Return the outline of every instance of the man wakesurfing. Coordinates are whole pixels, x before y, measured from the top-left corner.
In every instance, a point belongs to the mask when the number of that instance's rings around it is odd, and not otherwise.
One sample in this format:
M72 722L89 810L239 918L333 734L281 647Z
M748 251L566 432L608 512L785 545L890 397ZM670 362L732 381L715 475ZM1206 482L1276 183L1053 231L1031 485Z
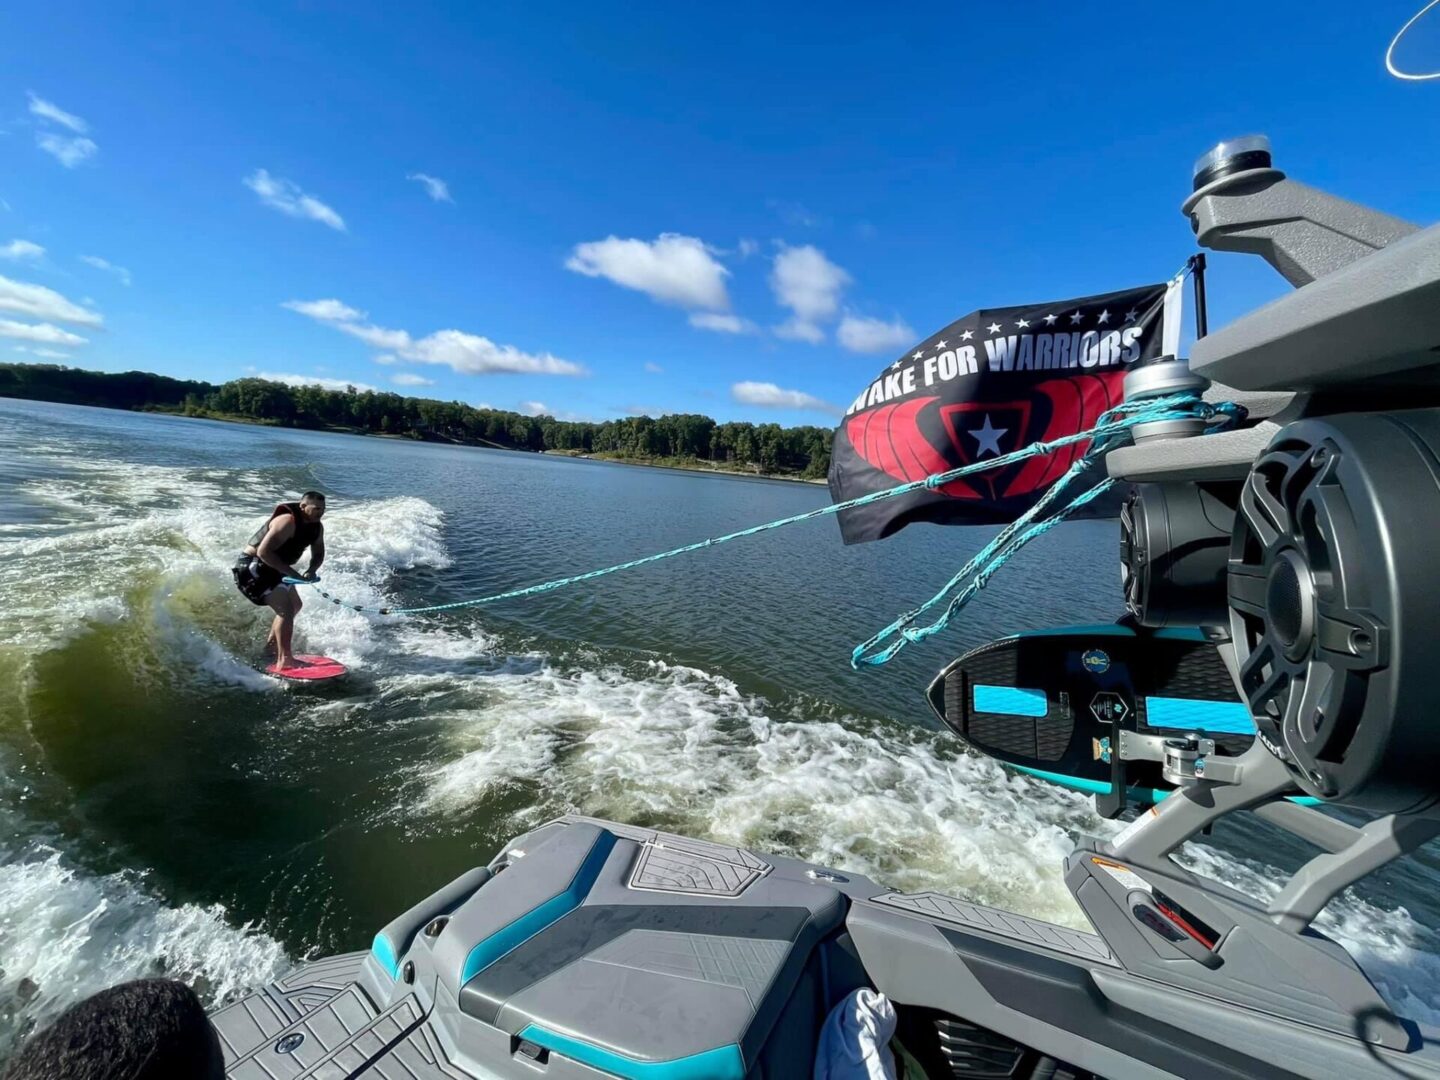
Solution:
M255 605L268 605L276 614L267 637L266 649L275 648L276 654L275 672L299 666L292 652L293 622L303 605L296 588L282 582L287 577L314 580L325 557L323 518L326 507L324 494L308 490L297 503L278 503L267 522L254 533L232 570L239 591ZM293 565L307 549L311 552L308 567L303 574Z

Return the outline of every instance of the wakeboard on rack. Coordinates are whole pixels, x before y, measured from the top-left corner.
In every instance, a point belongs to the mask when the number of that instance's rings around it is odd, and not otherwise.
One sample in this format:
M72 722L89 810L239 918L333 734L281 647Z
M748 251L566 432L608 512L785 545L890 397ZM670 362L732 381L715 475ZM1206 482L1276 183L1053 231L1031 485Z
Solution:
M1214 740L1217 754L1240 755L1254 741L1256 728L1216 644L1197 629L1152 629L1122 624L1039 629L999 639L968 651L940 672L927 691L927 699L943 723L970 747L1016 770L1096 796L1102 812L1118 813L1126 803L1154 804L1175 789L1162 775L1159 762L1118 761L1119 731L1175 736L1196 733Z

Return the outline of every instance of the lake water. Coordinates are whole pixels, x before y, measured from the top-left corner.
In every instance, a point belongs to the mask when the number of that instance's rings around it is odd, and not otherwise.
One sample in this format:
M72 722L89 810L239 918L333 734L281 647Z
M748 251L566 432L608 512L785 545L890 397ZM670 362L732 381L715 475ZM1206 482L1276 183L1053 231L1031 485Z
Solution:
M1077 926L1083 922L1059 876L1074 833L1110 834L1085 797L1005 772L938 733L921 695L933 673L966 647L1024 628L1110 620L1120 611L1115 523L1071 522L1038 542L996 578L951 631L863 673L848 667L852 646L934 591L994 530L915 526L882 543L844 548L833 520L815 521L534 598L432 617L378 619L312 600L300 617L297 645L352 665L348 679L323 689L282 686L254 671L267 617L235 592L227 567L275 501L312 487L328 492L326 588L358 604L401 606L442 603L579 572L825 504L821 486L678 473L587 461L0 400L0 1054L30 1027L101 986L160 970L188 979L215 1003L313 953L362 948L391 916L495 851L510 835L571 810L782 852L871 875L899 889L935 888ZM1334 904L1322 924L1360 958L1392 1003L1425 1020L1440 1017L1440 876L1433 847L1420 860L1386 869ZM1239 887L1264 895L1299 852L1256 824L1226 825L1186 857Z

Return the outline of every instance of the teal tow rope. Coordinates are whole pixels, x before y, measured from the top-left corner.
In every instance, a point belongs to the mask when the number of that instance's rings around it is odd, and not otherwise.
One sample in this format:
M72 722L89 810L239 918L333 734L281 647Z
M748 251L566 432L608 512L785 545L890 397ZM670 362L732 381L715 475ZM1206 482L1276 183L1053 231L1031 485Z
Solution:
M1018 551L1115 486L1115 481L1107 477L1044 520L1031 524L1042 511L1052 504L1077 476L1093 467L1100 457L1120 442L1120 434L1139 423L1150 422L1154 417L1134 413L1119 431L1105 432L1107 418L1128 408L1124 404L1104 414L1094 429L1097 438L1087 450L1032 508L1003 529L973 557L929 600L903 615L852 651L851 666L858 670L860 664L884 665L908 643L921 641L945 629L953 618ZM1220 423L1206 430L1207 434L1225 430L1239 422L1245 415L1244 407L1231 403L1207 405L1190 395L1176 395L1174 399L1194 401L1199 407L1191 415L1199 415L1208 421L1220 416ZM951 598L941 614L930 624L916 628L910 624L946 599L967 577L971 581ZM1134 403L1141 405L1158 403L1162 398Z
M1241 407L1230 404L1209 404L1188 393L1124 403L1104 413L1094 428L1030 446L994 458L934 474L923 479L615 565L514 590L456 602L408 608L376 607L350 604L318 587L316 579L285 578L285 584L312 586L326 601L358 612L381 615L411 615L449 611L544 593L753 535L923 490L941 487L955 479L1024 461L1080 442L1093 441L1090 448L1029 512L1007 527L968 562L935 597L900 618L853 651L852 663L885 664L906 642L920 640L944 628L951 618L1018 550L1071 515L1113 485L1108 479L1080 496L1043 522L1029 524L1082 472L1119 441L1119 437L1138 424L1177 419L1222 419L1216 431L1232 425L1244 415ZM976 579L952 600L935 624L918 629L910 627L914 619L940 602L969 573ZM901 637L873 656L865 653L898 632Z

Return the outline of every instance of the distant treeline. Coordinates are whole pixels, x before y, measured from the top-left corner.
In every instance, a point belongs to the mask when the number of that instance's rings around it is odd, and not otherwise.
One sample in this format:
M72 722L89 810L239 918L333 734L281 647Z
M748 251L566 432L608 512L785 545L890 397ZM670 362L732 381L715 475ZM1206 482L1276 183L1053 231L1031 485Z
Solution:
M218 385L141 372L110 374L58 366L0 363L0 396L126 409L169 411L195 416L217 416L304 428L349 430L435 441L494 445L509 449L567 451L639 459L693 459L728 467L821 479L828 472L833 431L819 427L781 428L778 424L722 423L697 413L631 417L598 423L566 421L382 392L296 387L256 378L245 378Z

